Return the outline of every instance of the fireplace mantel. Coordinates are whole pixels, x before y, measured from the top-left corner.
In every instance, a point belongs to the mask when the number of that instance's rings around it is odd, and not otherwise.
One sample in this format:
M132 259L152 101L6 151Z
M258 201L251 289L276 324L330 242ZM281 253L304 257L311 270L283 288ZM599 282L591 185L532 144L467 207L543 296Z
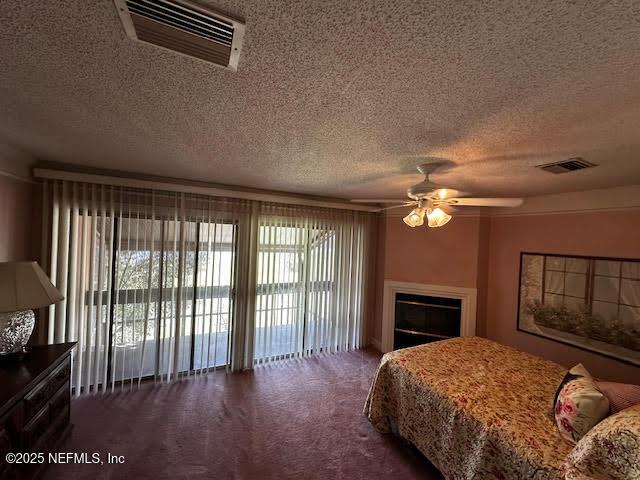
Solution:
M386 280L384 286L382 329L381 350L386 353L393 350L393 340L395 321L395 298L397 293L402 293L461 299L461 336L474 336L476 331L476 314L477 292L476 288L470 288L436 285L401 282Z

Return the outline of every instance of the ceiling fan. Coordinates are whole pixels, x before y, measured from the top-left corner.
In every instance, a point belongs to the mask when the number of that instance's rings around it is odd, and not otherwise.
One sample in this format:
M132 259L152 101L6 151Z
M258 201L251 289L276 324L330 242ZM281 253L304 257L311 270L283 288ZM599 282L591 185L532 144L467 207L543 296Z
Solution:
M402 220L411 227L423 226L426 215L428 227L441 227L450 221L452 217L446 210L452 211L450 207L515 207L524 203L522 198L486 198L466 197L464 193L454 189L438 185L430 181L429 175L442 166L445 162L433 161L417 167L418 171L426 177L423 181L407 189L407 195L409 199L398 205L382 208L381 211L398 208L416 207ZM367 200L352 200L352 202L365 203L394 203L401 202L401 200L365 199Z

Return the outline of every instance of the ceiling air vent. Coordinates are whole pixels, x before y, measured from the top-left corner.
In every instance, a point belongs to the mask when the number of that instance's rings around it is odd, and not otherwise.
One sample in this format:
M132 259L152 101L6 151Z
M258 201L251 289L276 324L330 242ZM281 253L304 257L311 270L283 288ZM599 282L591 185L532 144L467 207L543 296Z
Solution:
M236 72L244 34L244 24L238 21L183 0L114 0L127 35L133 39L153 44L186 55L198 58L232 70Z
M578 170L580 170L597 166L596 164L587 161L579 157L575 157L563 161L540 165L537 165L536 167L548 172L556 174L566 173Z

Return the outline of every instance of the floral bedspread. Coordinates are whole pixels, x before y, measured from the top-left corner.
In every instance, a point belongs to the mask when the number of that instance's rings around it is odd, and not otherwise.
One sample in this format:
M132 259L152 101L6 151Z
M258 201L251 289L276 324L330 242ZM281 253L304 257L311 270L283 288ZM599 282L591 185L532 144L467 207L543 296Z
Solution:
M384 355L368 395L364 410L365 414L378 431L385 433L390 431L389 417L393 417L400 435L412 443L450 480L477 479L563 479L562 464L573 446L562 438L554 423L552 408L554 394L566 371L562 366L479 337L468 337L448 340L396 351Z

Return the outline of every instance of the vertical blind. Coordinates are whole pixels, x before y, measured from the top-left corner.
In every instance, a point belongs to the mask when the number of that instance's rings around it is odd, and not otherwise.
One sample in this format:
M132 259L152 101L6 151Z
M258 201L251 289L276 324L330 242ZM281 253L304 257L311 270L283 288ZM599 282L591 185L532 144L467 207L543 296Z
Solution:
M254 362L259 363L290 357L358 348L362 345L363 282L364 278L366 217L345 211L330 211L311 217L295 209L263 208L259 219L257 271L256 307L254 345Z
M358 348L363 344L363 319L369 214L352 211L283 206L257 202L162 191L143 190L63 181L45 181L43 193L43 260L53 281L66 299L42 312L48 319L48 342L78 341L73 366L73 383L76 393L102 391L138 384L144 378L170 381L185 375L200 374L214 368L236 370L279 359Z

